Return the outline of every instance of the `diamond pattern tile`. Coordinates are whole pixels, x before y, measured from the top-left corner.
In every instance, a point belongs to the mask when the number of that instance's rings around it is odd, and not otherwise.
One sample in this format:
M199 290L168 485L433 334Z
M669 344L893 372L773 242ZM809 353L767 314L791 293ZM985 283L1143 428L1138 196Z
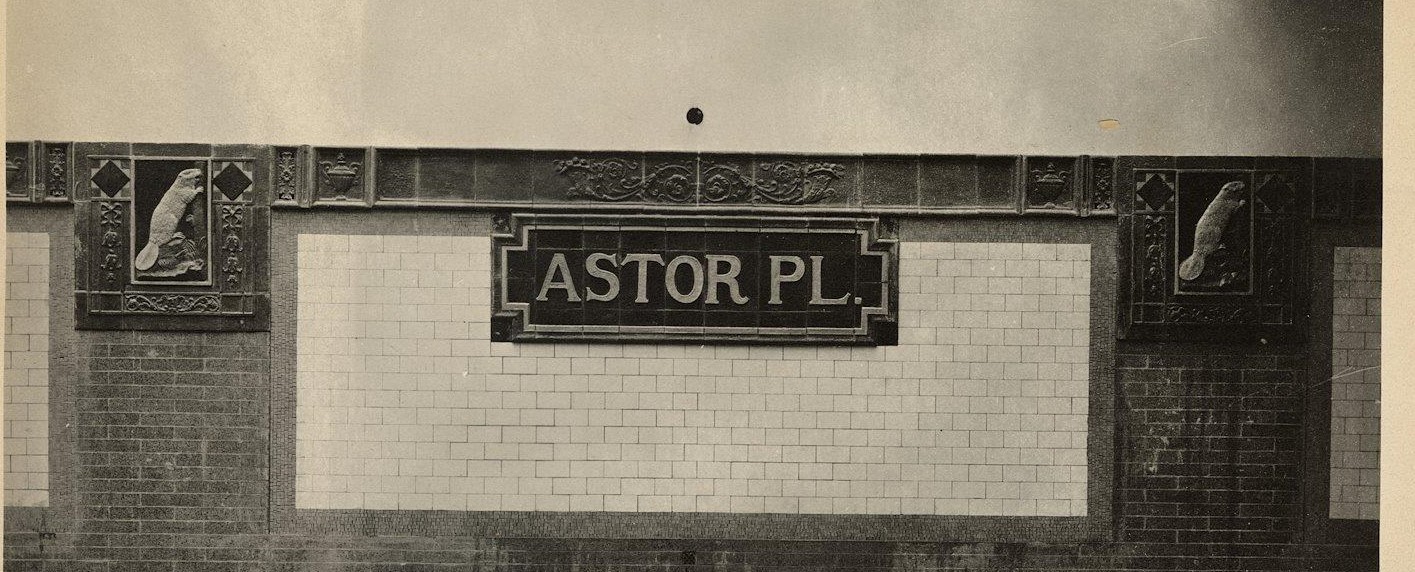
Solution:
M1274 175L1267 178L1257 190L1256 195L1258 199L1269 212L1283 212L1293 199L1293 191L1292 187L1283 176Z
M110 160L105 163L91 178L92 182L108 197L112 197L124 187L132 179L115 162Z
M243 192L250 187L252 180L234 163L230 163L211 181L228 200L235 200L240 197Z
M1158 174L1151 174L1137 191L1137 195L1142 199L1151 210L1157 210L1163 208L1174 195L1173 187Z

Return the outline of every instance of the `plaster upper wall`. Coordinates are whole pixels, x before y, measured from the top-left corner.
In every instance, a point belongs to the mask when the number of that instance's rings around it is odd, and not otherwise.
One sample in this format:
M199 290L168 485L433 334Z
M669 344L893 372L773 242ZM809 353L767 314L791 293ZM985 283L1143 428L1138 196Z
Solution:
M1158 0L871 2L582 3L505 1L478 3L212 3L199 8L178 0L122 3L84 2L16 2L7 6L7 138L457 146L461 147L862 152L1377 156L1380 152L1380 4L1347 0L1322 2ZM704 125L691 126L682 118L689 105L705 109ZM1097 121L1118 119L1119 129L1102 131Z

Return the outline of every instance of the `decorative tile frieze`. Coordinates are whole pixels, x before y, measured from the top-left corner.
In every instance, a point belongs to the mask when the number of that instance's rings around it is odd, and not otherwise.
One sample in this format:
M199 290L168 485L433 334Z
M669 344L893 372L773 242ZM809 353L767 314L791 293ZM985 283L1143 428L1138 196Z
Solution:
M651 162L621 157L587 158L577 156L553 161L556 174L566 180L565 198L605 202L641 202L673 204L720 203L746 203L788 205L814 204L845 197L845 193L836 183L845 175L846 167L837 162L805 160L765 160L756 163L756 169L745 169L740 165L711 162L704 164L695 157L664 158Z
M185 294L174 294L142 293L140 294L125 294L123 298L123 309L128 312L141 313L172 314L219 314L221 310L220 300L218 296L209 294L191 295Z
M70 198L70 191L69 176L71 163L70 144L66 143L42 143L45 163L42 179L43 183L43 200L47 202L67 202Z
M1089 165L1090 182L1089 182L1087 207L1090 214L1111 213L1115 212L1114 181L1114 159L1107 157L1091 157Z
M842 191L835 187L836 181L845 176L846 168L841 163L801 160L797 161L770 161L759 164L756 183L753 188L753 201L792 205L817 203L834 198L840 198Z
M365 156L365 150L358 148L319 148L315 150L316 158L316 183L314 202L319 203L365 203L369 168Z
M7 200L17 200L26 201L30 199L32 188L33 156L31 143L21 142L7 142L5 149L5 170L6 196Z
M1381 165L1379 160L1368 160L1325 158L1315 160L1314 179L1311 208L1312 216L1319 219L1353 221L1379 220L1382 212L1382 196Z
M413 201L429 199L433 196L445 197L450 189L440 189L442 193L419 195L419 176L421 168L421 157L417 150L380 148L374 150L373 161L378 167L376 178L374 182L376 202L388 203ZM465 170L469 175L474 166L473 162L467 160ZM428 181L428 187L433 186L437 181ZM465 177L469 184L471 177Z
M73 167L70 143L34 141L30 142L6 142L6 200L13 202L66 203L71 201L71 174Z
M740 153L557 151L473 149L276 146L253 147L272 157L260 174L212 164L212 193L228 198L238 196L249 179L269 178L270 204L277 207L452 208L647 209L659 212L705 209L722 212L899 214L1116 216L1122 213L1171 211L1177 185L1172 171L1204 168L1252 171L1252 206L1258 214L1273 213L1357 223L1378 221L1381 213L1380 160L1372 159L1277 157L1195 157L956 155L787 155ZM93 171L71 142L7 142L7 200L13 203L69 201L73 192L120 193L131 184L120 169ZM103 149L99 155L214 156L211 145L180 144L79 143L86 149Z
M1026 174L1025 209L1031 211L1041 210L1076 211L1076 183L1079 163L1075 158L1065 157L1028 157L1026 161Z
M302 151L296 147L275 147L275 159L273 163L275 171L274 179L273 198L276 204L296 204L299 199L299 190L302 179L299 158Z

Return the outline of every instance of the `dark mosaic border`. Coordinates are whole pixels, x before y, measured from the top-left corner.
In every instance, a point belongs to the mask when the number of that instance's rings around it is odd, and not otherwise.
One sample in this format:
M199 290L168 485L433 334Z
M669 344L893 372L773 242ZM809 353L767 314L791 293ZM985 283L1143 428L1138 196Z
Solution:
M1330 518L1331 399L1333 286L1334 280L1334 251L1336 247L1382 247L1381 228L1379 224L1356 226L1337 223L1319 223L1314 225L1311 235L1310 264L1312 281L1307 360L1308 373L1305 397L1304 472L1307 477L1303 484L1304 529L1307 542L1363 542L1379 537L1379 521Z
M72 254L75 247L72 212L68 204L38 204L12 203L7 206L7 232L47 233L49 237L50 282L49 319L49 398L48 456L49 478L48 507L5 507L5 529L47 532L62 532L71 530L75 517L75 507L77 458L74 449L74 433L71 422L74 417L77 335L72 304L74 287Z
M296 434L295 405L296 255L297 233L384 234L396 228L407 234L435 236L479 236L491 233L490 213L343 212L277 211L272 218L272 388L271 531L278 534L327 535L403 535L441 537L476 535L491 538L543 537L918 541L1047 542L1103 541L1111 539L1114 459L1114 310L1116 238L1114 222L1102 219L1084 222L1053 219L945 221L911 220L901 222L901 241L1084 243L1092 244L1090 382L1088 428L1088 517L1035 517L896 515L824 515L705 513L588 513L354 510L296 510L295 505Z

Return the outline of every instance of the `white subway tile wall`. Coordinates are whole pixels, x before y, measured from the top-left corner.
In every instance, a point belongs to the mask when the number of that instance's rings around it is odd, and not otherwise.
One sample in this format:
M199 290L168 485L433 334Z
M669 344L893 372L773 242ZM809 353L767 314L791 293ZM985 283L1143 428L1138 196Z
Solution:
M1337 247L1334 254L1332 368L1330 518L1375 520L1379 518L1380 392L1380 331L1381 249L1377 247Z
M4 489L6 506L48 506L48 374L49 342L49 236L45 233L8 232L6 246L6 291L4 352Z
M490 343L490 242L486 237L300 235L298 239L297 414L296 507L334 509L828 513L1060 516L1086 515L1090 246L1082 244L905 243L901 247L900 345L892 347L825 347Z

